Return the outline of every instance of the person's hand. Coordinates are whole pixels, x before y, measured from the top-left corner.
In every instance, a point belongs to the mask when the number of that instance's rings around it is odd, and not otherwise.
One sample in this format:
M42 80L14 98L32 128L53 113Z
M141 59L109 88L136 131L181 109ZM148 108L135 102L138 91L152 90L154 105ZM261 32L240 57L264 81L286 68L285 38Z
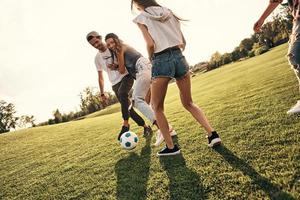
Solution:
M108 98L107 97L105 94L106 93L104 93L100 94L101 103L102 102L107 103Z
M260 32L261 28L264 23L264 20L263 19L259 19L254 25L253 29L255 32L256 33Z

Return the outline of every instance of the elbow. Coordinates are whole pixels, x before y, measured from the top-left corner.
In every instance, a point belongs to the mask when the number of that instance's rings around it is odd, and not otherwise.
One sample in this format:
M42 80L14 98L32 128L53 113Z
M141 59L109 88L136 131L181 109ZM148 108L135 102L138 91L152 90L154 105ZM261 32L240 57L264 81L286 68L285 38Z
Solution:
M148 44L147 47L149 50L154 51L154 44L152 43L150 44Z

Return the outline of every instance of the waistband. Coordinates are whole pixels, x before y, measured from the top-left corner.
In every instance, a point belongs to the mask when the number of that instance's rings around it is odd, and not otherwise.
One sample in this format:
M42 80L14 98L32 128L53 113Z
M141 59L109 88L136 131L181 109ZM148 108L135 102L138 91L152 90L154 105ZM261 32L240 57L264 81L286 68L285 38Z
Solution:
M172 47L168 48L156 53L154 53L154 56L158 56L163 54L166 53L178 50L179 50L181 49L177 46Z

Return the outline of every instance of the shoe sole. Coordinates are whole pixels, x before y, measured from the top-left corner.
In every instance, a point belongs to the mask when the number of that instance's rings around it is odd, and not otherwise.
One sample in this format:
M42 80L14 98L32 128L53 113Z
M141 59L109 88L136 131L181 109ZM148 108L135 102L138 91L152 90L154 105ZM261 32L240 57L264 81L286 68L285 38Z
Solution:
M220 138L216 138L212 140L210 144L207 145L212 148L212 147L219 146L221 143L221 139Z
M171 153L161 154L157 153L157 155L158 157L169 156L177 155L181 153L181 152L179 149L178 151Z

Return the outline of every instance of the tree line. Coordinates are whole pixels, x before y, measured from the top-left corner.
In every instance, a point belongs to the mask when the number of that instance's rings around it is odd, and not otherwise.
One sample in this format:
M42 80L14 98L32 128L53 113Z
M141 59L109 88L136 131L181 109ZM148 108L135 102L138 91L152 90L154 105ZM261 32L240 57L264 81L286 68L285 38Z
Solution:
M206 72L220 67L227 64L234 62L239 61L262 54L266 52L271 48L275 47L281 44L285 43L289 40L289 36L292 28L292 21L293 17L291 16L287 6L283 6L279 14L273 17L271 21L264 24L260 33L254 33L248 38L243 39L238 46L234 48L232 52L222 54L218 52L213 53L209 61L200 62L195 65L190 67L192 72Z
M4 100L0 100L0 134L3 133L9 132L12 129L14 129L18 127L21 128L31 126L31 127L35 127L36 125L34 116L23 115L19 117L17 115L16 117L16 112L14 104L5 102Z
M94 92L94 89L90 87L86 87L79 95L80 99L80 111L72 111L68 113L61 113L58 108L53 111L53 117L44 122L37 124L35 123L36 119L33 115L27 115L17 116L16 113L15 105L7 102L3 100L0 100L0 134L8 132L12 129L33 127L40 126L50 125L55 124L66 122L74 120L78 120L83 118L87 115L97 111L105 109L108 106L114 104L118 101L115 95L111 93L107 94L107 102L101 102L99 96L100 96L99 92Z
M78 111L72 111L68 113L61 113L57 108L53 113L53 118L48 119L48 121L38 124L38 126L50 125L55 124L67 122L69 121L82 119L87 115L104 109L108 106L112 105L118 102L118 101L115 95L111 93L107 93L107 101L103 103L100 99L100 95L99 91L95 92L94 93L94 88L90 87L86 87L79 95L80 99L80 106L79 104L80 110Z

